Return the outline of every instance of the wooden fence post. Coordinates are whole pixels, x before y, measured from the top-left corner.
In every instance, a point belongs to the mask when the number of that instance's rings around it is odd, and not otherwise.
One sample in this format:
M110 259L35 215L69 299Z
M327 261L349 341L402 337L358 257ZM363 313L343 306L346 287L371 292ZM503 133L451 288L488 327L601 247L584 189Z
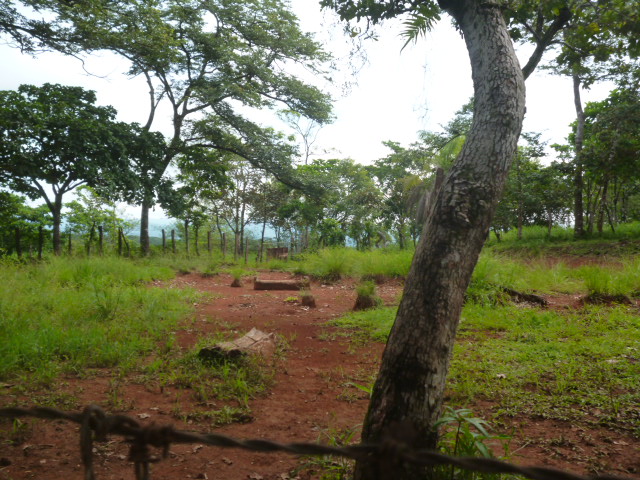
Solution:
M162 246L163 254L167 253L166 252L166 234L165 229L163 229L161 230L162 234Z
M172 247L173 254L176 254L176 248L175 233L175 229L172 229L171 233Z
M118 255L121 256L122 256L123 252L123 244L122 240L123 236L122 228L120 226L118 229Z
M249 243L249 238L246 238L245 241L244 257L244 261L245 265L248 263L248 259Z
M211 237L212 233L211 230L208 230L207 233L207 249L210 256L212 251L211 241Z

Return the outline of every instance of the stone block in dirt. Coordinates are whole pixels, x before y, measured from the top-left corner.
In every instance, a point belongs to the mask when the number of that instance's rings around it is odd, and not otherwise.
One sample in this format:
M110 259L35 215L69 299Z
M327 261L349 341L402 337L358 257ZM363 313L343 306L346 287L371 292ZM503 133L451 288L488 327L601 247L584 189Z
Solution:
M202 348L197 355L202 359L209 360L221 360L225 359L236 358L247 355L260 355L266 358L271 358L276 350L276 339L274 333L265 333L253 327L248 333L241 337L232 341L226 342L221 342L215 345Z

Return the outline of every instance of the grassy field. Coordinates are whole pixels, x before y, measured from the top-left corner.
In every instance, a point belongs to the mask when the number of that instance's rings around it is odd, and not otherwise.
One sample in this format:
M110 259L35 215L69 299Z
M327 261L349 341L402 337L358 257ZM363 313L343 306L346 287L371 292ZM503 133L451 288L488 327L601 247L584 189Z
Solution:
M497 249L495 243L485 249L475 270L461 319L448 382L448 403L459 408L481 400L495 402L494 420L524 415L548 419L567 420L578 424L607 426L640 438L640 318L636 301L640 295L640 257L615 248L618 241L632 241L626 238L617 240L606 256L584 254L588 242L555 242L551 246L526 238L522 241L506 238ZM385 341L394 319L396 307L387 307L364 312L352 313L331 323L345 330L343 334L360 343L368 340ZM513 304L503 292L502 287L559 298L568 297L571 307L558 309ZM545 253L531 256L531 250L536 244ZM576 296L585 301L576 303Z
M640 439L640 318L636 301L640 295L640 256L638 252L638 226L631 226L614 237L571 242L567 231L555 230L549 238L543 229L526 229L522 240L506 234L500 243L492 239L481 255L468 291L448 381L446 422L457 425L473 425L477 420L464 407L488 401L492 423L506 427L512 418L529 417L566 421L589 428L606 427ZM359 289L375 295L375 283L407 276L413 252L394 249L360 252L353 249L326 249L298 256L294 261L232 263L215 256L166 255L143 260L112 258L53 258L41 263L23 263L5 259L0 265L3 281L0 291L0 382L34 392L54 383L62 374L85 376L97 369L108 368L114 373L110 408L127 410L118 397L118 382L132 371L146 385L183 387L197 403L205 405L221 400L220 408L208 409L206 414L175 405L174 417L217 425L241 420L250 414L249 400L271 388L275 370L246 361L208 364L197 356L200 346L214 343L223 337L205 338L192 348L182 349L173 341L173 331L189 323L194 304L202 300L202 294L189 289L167 288L175 273L198 272L207 277L223 271L235 277L254 274L259 269L284 270L329 282L348 276L361 280ZM331 323L339 329L330 334L346 337L359 345L386 340L397 308L386 306L348 315ZM544 308L512 303L503 288L568 300L569 308ZM368 392L372 385L363 383L355 388Z

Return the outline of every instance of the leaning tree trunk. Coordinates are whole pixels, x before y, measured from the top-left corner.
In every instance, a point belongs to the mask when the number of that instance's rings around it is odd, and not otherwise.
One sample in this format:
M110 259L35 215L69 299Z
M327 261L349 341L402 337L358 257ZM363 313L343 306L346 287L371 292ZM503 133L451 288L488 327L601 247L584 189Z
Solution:
M450 0L440 5L456 19L463 33L471 61L475 96L474 121L461 153L436 195L427 217L407 280L403 297L383 356L380 370L363 428L363 442L376 442L399 431L405 442L414 447L435 448L438 433L433 426L440 415L446 378L465 293L478 257L485 240L515 152L524 114L525 92L523 76L498 5L478 0ZM389 468L384 459L372 458L373 463L359 462L356 467L356 479L389 478L396 480L422 478L422 474L407 466Z

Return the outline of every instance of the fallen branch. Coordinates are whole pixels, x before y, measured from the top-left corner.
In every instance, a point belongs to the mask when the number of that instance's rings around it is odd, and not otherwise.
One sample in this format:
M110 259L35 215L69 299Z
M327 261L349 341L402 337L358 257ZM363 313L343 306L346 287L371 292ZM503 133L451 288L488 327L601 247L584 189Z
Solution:
M506 287L502 287L502 291L509 295L512 298L519 302L525 302L537 304L543 306L548 306L548 301L542 297L538 295L527 293L520 292L510 288Z

